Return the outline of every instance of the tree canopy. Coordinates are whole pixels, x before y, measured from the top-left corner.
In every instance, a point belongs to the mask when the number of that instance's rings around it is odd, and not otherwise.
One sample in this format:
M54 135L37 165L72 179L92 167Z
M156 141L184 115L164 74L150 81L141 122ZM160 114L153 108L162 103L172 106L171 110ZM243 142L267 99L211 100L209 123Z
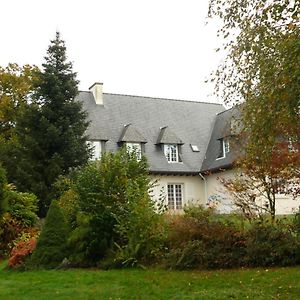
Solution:
M34 91L31 104L26 108L17 123L16 130L21 146L17 164L18 171L15 176L14 181L21 190L34 192L39 197L40 214L44 216L51 200L51 193L52 185L59 175L68 173L70 170L86 163L88 158L88 150L86 144L86 138L85 134L88 124L86 120L86 114L82 109L81 103L75 100L78 91L77 87L78 83L76 76L72 69L72 63L67 61L65 42L60 38L60 34L56 33L55 39L51 41L41 71L37 72L37 79L34 84Z

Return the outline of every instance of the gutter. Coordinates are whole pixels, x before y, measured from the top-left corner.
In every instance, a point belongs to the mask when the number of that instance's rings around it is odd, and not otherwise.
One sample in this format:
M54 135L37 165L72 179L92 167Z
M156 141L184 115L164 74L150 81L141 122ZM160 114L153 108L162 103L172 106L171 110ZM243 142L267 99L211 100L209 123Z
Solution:
M204 189L205 199L205 203L208 204L208 200L207 189L207 181L205 177L200 173L199 172L199 176L203 179L204 183Z

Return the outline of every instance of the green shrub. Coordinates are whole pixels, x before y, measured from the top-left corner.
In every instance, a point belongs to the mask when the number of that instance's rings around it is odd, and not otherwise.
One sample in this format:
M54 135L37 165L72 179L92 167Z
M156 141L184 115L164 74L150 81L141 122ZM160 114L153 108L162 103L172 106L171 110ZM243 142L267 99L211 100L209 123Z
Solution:
M289 226L278 223L263 222L254 223L247 233L246 240L246 250L245 263L250 266L284 266L296 264L300 262L300 245L299 238L292 233L289 229Z
M7 204L7 200L5 196L6 186L7 182L6 181L6 174L4 169L3 169L0 164L0 224L3 215L7 210L8 206Z
M138 161L135 154L128 154L125 147L116 153L105 153L100 160L89 164L77 172L73 177L73 182L70 189L64 192L60 199L60 204L70 220L75 220L72 232L69 239L69 243L72 250L71 259L74 264L95 265L101 262L102 266L110 267L121 266L131 266L143 263L154 259L162 247L164 233L162 216L155 211L155 207L148 193L151 186L148 174L148 167L145 157Z
M37 243L37 246L34 252L30 261L30 266L38 268L55 268L62 262L65 257L68 257L67 241L69 230L57 201L52 201L46 217L45 223Z
M11 190L6 192L6 196L9 208L8 210L11 215L21 224L25 227L31 227L35 225L38 219L37 214L36 214L38 209L37 206L37 199L35 195L30 193L23 193Z
M185 214L181 216L175 216L171 217L169 239L169 252L167 256L167 264L169 267L182 269L189 268L229 268L241 266L245 250L245 241L244 232L233 223L220 221L212 209L205 209L202 207L193 207L185 210Z

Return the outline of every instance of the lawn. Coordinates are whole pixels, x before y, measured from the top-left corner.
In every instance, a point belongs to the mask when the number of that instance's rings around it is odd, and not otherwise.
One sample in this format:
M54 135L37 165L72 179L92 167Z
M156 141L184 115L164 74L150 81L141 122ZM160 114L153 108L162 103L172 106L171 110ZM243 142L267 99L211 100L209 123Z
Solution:
M0 271L0 298L5 300L16 299L20 300L27 299L112 299L143 299L147 300L158 299L176 299L180 300L189 299L295 299L300 299L300 267L268 269L212 271L170 271L153 269L149 270L115 270L109 271L91 270L45 271L17 272L3 270L3 262Z

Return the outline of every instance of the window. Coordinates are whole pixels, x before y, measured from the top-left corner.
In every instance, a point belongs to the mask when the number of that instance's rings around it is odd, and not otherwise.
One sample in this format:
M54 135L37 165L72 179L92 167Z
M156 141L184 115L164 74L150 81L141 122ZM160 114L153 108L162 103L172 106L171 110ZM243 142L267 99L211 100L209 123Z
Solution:
M102 149L101 145L101 141L87 141L88 146L92 149L92 150L91 154L92 152L91 160L95 160L100 159L101 155L101 151Z
M167 159L169 163L175 163L179 161L178 149L178 145L174 144L165 144L164 147L164 152L165 156Z
M169 209L174 210L182 209L183 195L183 184L168 184L168 205Z
M230 145L229 140L225 138L221 138L220 140L219 138L219 151L217 159L225 158L226 157L226 153L229 153L230 151Z
M295 145L297 145L297 141L294 139L290 137L288 139L288 151L291 152L298 152L297 146Z
M126 148L128 153L133 154L131 153L135 153L138 160L142 159L141 158L141 152L142 154L141 148L141 144L139 143L126 143Z

